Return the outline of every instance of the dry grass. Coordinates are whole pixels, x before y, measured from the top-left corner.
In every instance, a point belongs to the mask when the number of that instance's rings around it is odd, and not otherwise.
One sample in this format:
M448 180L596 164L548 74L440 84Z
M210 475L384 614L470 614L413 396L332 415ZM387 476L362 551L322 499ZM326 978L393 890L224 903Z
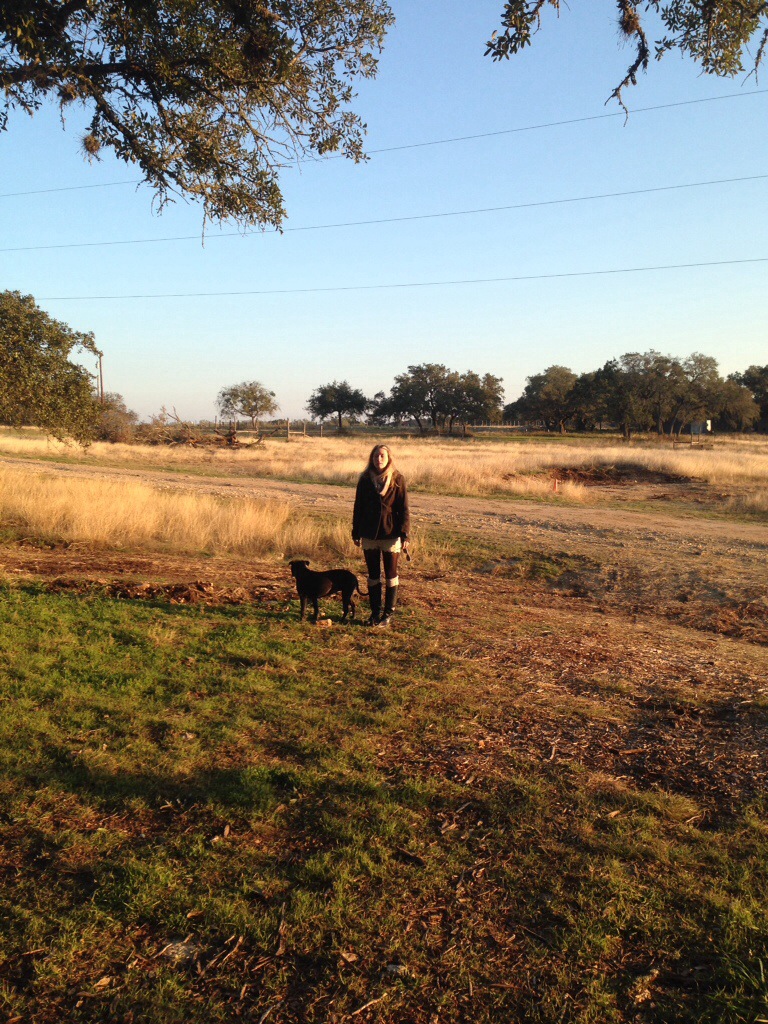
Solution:
M0 514L5 525L34 538L58 542L85 542L102 547L194 553L204 552L255 555L329 551L345 557L354 551L348 529L340 522L327 523L296 515L290 503L269 500L221 499L208 495L164 491L139 482L75 479L64 479L20 468L4 468L0 470Z
M84 543L110 549L280 557L285 559L299 555L359 562L361 554L351 541L350 518L313 517L286 501L215 496L160 488L141 482L74 478L68 479L23 467L0 467L0 515L4 526L25 537L56 543ZM451 544L417 528L412 537L425 570L444 571L451 557Z
M728 507L735 511L740 512L764 514L768 513L768 488L761 488L752 492L735 496L729 500Z
M605 441L594 438L538 441L525 440L485 441L409 438L392 441L396 460L412 488L432 492L478 496L500 494L552 497L554 477L564 471L583 473L635 471L704 482L713 486L768 487L768 441L760 437L719 438L715 449L672 447L668 441L649 440L617 445L615 437ZM61 459L86 464L113 464L307 480L349 485L354 484L371 448L371 437L315 438L275 439L256 449L202 451L194 448L174 448L98 443L85 452L40 438L0 435L0 452L20 457ZM574 481L561 481L557 493L564 501L581 503L599 500L595 490Z

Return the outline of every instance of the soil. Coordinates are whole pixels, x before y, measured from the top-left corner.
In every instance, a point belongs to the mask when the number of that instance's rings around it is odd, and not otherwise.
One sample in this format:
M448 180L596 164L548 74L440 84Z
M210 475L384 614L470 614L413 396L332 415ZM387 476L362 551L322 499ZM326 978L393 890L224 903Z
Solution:
M674 474L649 470L642 467L620 466L604 466L585 469L562 467L552 469L550 475L556 480L577 482L587 486L604 486L608 485L633 486L640 484L654 484L687 483L689 478Z

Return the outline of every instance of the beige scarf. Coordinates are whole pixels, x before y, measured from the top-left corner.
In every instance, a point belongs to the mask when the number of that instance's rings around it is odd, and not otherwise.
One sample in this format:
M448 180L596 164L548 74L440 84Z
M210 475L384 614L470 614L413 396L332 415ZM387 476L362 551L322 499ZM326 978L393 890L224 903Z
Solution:
M391 486L394 473L394 467L390 459L386 467L382 472L377 474L373 469L369 469L369 474L374 486L378 493L382 498L386 495Z

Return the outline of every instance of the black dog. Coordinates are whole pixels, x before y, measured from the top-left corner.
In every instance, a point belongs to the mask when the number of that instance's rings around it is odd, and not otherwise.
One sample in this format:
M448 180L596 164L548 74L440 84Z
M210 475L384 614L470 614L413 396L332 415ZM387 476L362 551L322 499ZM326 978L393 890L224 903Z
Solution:
M355 592L360 593L358 579L351 571L342 569L333 569L322 572L309 570L309 561L296 559L289 563L292 575L295 579L301 607L300 619L303 620L307 601L312 601L314 610L313 622L317 621L319 613L319 598L328 596L340 592L343 605L342 623L354 618L356 605L353 599Z

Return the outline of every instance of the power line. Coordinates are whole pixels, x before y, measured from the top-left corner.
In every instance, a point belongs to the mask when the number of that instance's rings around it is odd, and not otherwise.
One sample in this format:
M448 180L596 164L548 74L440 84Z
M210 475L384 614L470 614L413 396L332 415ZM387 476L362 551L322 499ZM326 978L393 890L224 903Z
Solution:
M654 187L639 189L529 202L500 206L372 219L290 227L283 229L283 233L314 231L386 224L504 212L526 209L648 194L727 184L764 180L768 178L768 174L755 175ZM61 243L44 245L0 248L0 252L18 252L126 245L198 240L201 235L195 235L74 243ZM265 232L251 231L245 233L233 231L210 236L214 239L267 234Z
M490 278L413 282L401 282L389 284L358 285L281 289L237 291L169 293L88 296L42 296L38 301L92 301L185 298L198 298L283 295L400 289L536 281L676 270L768 263L768 257L674 264L528 275L520 275Z
M627 118L627 114L622 110L577 118L549 122L490 132L449 138L369 150L370 155L466 141L569 125L618 117ZM729 94L717 97L706 97L692 100L635 108L629 111L629 115L698 104L740 98L750 95L765 94L768 90L763 89L742 93ZM330 158L340 158L335 154Z
M119 181L75 186L59 187L29 191L0 194L0 199L7 198L21 197L61 192L101 188L105 188L122 185L134 184L141 184L144 179L131 179Z
M387 153L494 137L613 118L627 116L624 111L614 111L600 114L474 134L380 148L368 150L367 155L377 155ZM629 111L629 115L634 114L753 96L768 93L768 88L744 92L635 108ZM122 181L76 186L69 186L0 194L0 199L46 194L87 189L142 184L144 179L131 179ZM332 154L324 157L313 158L312 162L344 158L339 154Z

